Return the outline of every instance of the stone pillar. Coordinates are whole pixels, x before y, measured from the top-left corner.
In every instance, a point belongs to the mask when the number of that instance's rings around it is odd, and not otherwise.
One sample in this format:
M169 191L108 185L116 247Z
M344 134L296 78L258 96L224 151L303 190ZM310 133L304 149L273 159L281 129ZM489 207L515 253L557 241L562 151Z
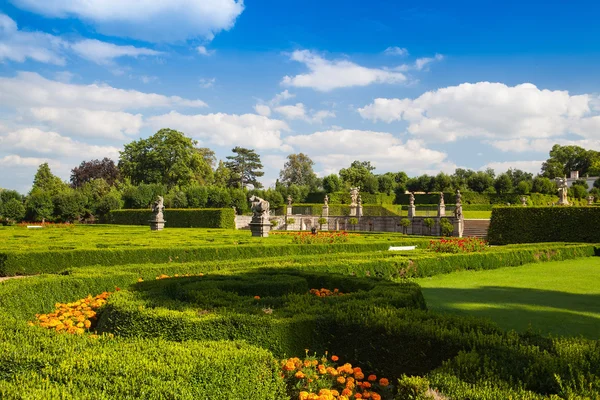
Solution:
M408 206L408 218L414 218L416 215L416 208L414 204Z
M464 221L464 219L460 218L454 218L453 221L454 228L453 232L453 236L458 237L463 237Z
M286 215L288 216L292 215L292 207L291 205L287 205L286 210Z
M438 218L444 217L446 215L445 212L445 204L444 199L443 192L440 192L440 198L438 206L438 210L437 214Z
M271 228L271 223L267 215L262 216L254 216L249 224L252 236L259 237L269 237L269 232Z
M335 230L338 231L340 230L340 227L339 220L340 219L336 218L335 223Z
M350 217L356 217L357 215L357 205L351 204L350 207Z
M329 209L328 205L323 205L322 210L322 216L324 217L328 217L329 215Z

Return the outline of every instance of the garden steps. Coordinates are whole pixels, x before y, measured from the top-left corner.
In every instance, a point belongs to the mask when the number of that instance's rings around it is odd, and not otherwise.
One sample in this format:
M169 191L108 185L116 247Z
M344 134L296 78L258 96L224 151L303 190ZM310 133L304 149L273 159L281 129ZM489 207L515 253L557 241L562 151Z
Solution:
M473 237L486 238L488 230L490 223L490 219L465 219L464 222L463 237Z

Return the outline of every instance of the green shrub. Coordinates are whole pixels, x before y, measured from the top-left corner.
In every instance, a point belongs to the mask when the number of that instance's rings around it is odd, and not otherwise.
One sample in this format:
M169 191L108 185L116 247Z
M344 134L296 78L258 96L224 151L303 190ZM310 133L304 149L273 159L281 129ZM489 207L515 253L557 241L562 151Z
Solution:
M440 224L441 234L443 236L452 236L452 235L454 231L454 225L447 219L443 218L440 220Z
M21 201L13 198L4 203L0 204L0 216L10 221L14 222L18 222L22 221L25 216L26 211L24 206Z
M431 218L425 218L424 220L423 218L423 224L428 228L430 235L433 228L435 224L435 220Z
M164 211L165 227L190 227L235 229L235 215L232 208L223 208L221 209L167 209ZM121 225L148 225L152 215L152 211L148 210L117 210L109 212L103 222Z
M397 384L398 392L396 396L397 399L410 400L433 400L433 397L428 394L429 386L429 381L423 377L402 375L404 376L399 378Z
M488 234L490 244L502 244L548 242L577 242L600 243L600 231L598 227L600 223L600 207L567 207L557 206L555 207L499 207L493 209Z
M287 224L289 225L293 225L295 222L295 218L287 218Z
M28 197L26 201L26 219L30 221L39 221L51 219L54 211L54 205L52 201L52 198L49 192L37 191L33 191Z
M56 194L52 199L54 204L54 215L60 222L70 222L77 221L85 215L86 211L85 206L86 208L87 198L82 194L74 190L70 190Z

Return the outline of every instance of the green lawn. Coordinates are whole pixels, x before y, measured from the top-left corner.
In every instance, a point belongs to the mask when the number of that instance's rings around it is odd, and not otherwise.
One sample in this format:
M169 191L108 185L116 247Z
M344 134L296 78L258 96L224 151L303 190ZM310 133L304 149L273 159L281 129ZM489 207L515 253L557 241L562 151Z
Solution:
M491 211L464 211L463 214L465 219L490 219L491 217Z
M600 256L566 261L534 264L483 271L465 271L415 280L422 286L428 307L433 310L490 318L503 328L524 331L529 327L544 334L561 335L581 335L594 339L600 339Z

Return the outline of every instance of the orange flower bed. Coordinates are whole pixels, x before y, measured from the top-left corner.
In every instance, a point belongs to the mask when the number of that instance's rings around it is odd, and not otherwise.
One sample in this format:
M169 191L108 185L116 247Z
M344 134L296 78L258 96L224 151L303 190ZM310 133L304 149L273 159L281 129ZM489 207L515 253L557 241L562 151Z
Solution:
M72 334L82 334L89 330L95 323L97 319L97 315L96 310L103 306L112 292L105 292L94 297L90 295L86 299L81 299L71 303L55 303L55 312L47 314L36 314L36 322L29 322L30 325L38 325L45 328L52 329L58 332L64 332Z
M339 296L344 295L336 288L332 291L328 289L324 288L320 288L322 289L311 289L309 293L313 294L318 297Z
M330 359L323 357L319 359L308 356L308 351L304 361L297 357L281 360L281 374L287 384L293 399L304 400L333 400L370 399L375 400L392 399L392 391L387 378L379 378L371 373L367 378L360 367L354 367L348 363L338 366L336 362L340 358L334 355Z

